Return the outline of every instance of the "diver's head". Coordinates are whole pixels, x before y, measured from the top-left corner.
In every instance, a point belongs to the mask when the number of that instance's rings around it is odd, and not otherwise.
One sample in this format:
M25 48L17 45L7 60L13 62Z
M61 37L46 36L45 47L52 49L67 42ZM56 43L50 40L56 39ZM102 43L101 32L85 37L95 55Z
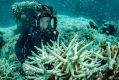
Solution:
M42 8L44 10L40 11L38 10L37 14L38 14L36 17L36 18L38 21L38 26L39 26L41 30L45 30L49 28L49 29L52 28L56 29L57 25L57 19L54 15L53 12L53 8L49 6L43 5ZM39 15L39 13L40 13L40 14Z
M51 18L49 17L44 17L40 18L40 29L43 30L48 28L50 24Z

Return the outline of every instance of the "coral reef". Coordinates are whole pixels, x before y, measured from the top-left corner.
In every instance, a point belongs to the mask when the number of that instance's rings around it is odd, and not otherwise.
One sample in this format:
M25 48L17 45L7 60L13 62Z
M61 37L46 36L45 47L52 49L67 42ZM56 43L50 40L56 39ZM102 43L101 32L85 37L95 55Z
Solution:
M119 62L116 60L118 59L117 56L119 44L115 46L118 47L112 50L110 49L112 48L110 44L110 43L107 42L106 50L100 47L101 46L100 44L98 48L87 48L92 45L93 45L93 41L89 42L90 43L85 44L85 41L79 41L76 35L70 42L67 47L63 41L60 42L59 39L59 37L57 42L52 42L53 44L53 46L47 45L49 46L46 46L42 45L42 49L41 49L36 46L35 47L38 51L38 53L36 53L32 52L33 56L28 58L31 60L26 62L31 65L33 68L33 74L26 76L29 79L39 79L44 77L42 76L41 78L41 75L47 75L48 77L48 79L57 80L68 80L87 79L91 79L89 78L96 79L103 79L106 77L102 75L105 75L107 71L112 70L113 70L118 67L114 65ZM35 74L34 76L34 73L37 73L37 75ZM40 75L38 75L39 73ZM45 77L47 76L43 76Z
M20 67L19 68L20 64L17 63L19 62L13 61L11 63L9 59L11 58L8 59L4 58L0 58L0 80L19 80L17 79L22 80L23 80L23 78L18 71L18 70ZM13 56L12 54L11 56Z
M58 27L59 25L58 30L62 37L63 41L67 42L66 43L70 41L74 36L76 34L80 35L78 36L80 40L85 40L83 39L87 40L85 39L89 40L92 40L93 39L93 35L98 33L96 29L91 27L93 25L97 26L97 25L93 20L84 18L83 17L77 18L72 18L68 16L60 15L58 15L58 21L59 19L58 25Z
M18 61L14 51L14 47L19 35L16 35L10 39L9 40L9 41L5 43L5 45L1 48L0 57L0 80L24 80L24 76L21 75L20 70L22 70L21 67L20 63Z
M0 59L0 80L7 80L5 79L13 80L14 78L12 74L14 70L16 65L12 64L9 64L8 60L4 59L6 58L1 58L3 59Z
M13 37L7 42L5 44L1 49L1 53L0 56L5 58L9 58L11 54L12 55L15 54L14 50L15 44L19 36L20 35L16 35ZM15 57L15 59L16 59L16 58Z
M42 46L42 48L41 49L37 47L35 48L39 51L36 53L32 52L34 56L29 57L31 61L25 61L32 66L32 74L30 75L25 76L30 79L33 78L39 80L48 80L46 79L50 78L53 80L62 79L66 80L77 79L77 78L82 79L93 79L91 80L101 79L105 80L106 79L113 79L118 80L119 78L119 52L117 53L119 49L119 38L118 36L108 35L104 33L99 33L97 28L99 27L93 20L84 18L82 17L78 18L74 18L67 16L61 15L57 15L59 21L58 24L58 30L60 34L60 37L59 37L57 42L53 42L53 46ZM3 34L3 39L5 42L1 49L0 58L0 77L4 80L10 78L8 79L17 80L23 80L24 76L25 75L21 76L18 69L21 67L16 57L14 50L14 45L19 37L19 33L18 35L14 34L14 30L18 28L14 25L13 27L7 28L1 28L0 30ZM74 38L73 38L76 33L78 35ZM4 74L8 73L8 75ZM7 72L9 72L10 69L10 73Z
M11 37L13 37L17 34L14 33L16 29L16 25L6 28L0 28L0 32L2 33L3 41L6 43L11 40Z
M117 32L115 35L118 35L116 36L110 35L104 34L106 33L101 33L100 30L101 27L99 25L98 26L94 20L85 18L83 17L75 18L67 16L61 15L56 16L58 17L58 22L59 20L58 25L58 30L61 35L62 38L61 39L66 43L67 43L73 38L75 34L78 34L78 39L80 40L84 40L89 41L94 40L96 44L97 43L98 43L102 41L107 41L112 43L117 44L117 43L119 40L119 34L116 34L119 33L119 29L118 31L119 28L116 24L116 23L113 22L113 25L116 25L115 27L117 28ZM96 27L91 27L92 25Z

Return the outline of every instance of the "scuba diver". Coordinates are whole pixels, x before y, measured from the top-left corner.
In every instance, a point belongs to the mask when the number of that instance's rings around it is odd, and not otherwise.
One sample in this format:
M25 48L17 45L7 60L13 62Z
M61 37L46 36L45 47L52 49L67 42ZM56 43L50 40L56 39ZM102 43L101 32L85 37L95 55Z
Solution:
M32 55L31 51L34 51L36 54L37 52L36 48L33 47L36 46L40 48L41 48L41 43L44 43L42 44L47 45L48 42L51 46L52 45L51 40L54 41L56 41L59 33L58 32L56 29L57 25L57 18L53 15L53 11L52 7L46 6L47 5L42 5L42 11L39 11L42 13L40 13L37 11L36 10L37 16L33 16L35 21L35 24L34 25L30 24L24 25L24 27L21 33L21 34L18 39L15 45L15 52L18 59L22 65L23 69L25 69L29 67L29 66L26 62L25 64L25 60L26 60L29 58L27 57Z

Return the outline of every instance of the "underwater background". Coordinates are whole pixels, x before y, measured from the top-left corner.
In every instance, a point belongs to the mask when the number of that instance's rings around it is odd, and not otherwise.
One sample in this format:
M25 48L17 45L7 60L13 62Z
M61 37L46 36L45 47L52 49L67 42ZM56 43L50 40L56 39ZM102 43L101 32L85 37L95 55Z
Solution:
M119 0L4 0L0 0L0 80L55 80L119 80ZM16 22L16 17L12 10L13 9L17 11L18 8L16 6L20 4L22 5L23 7L24 3L26 3L27 7L32 4L38 5L40 3L48 5L53 7L55 13L58 20L57 29L57 31L60 33L56 42L52 42L53 46L44 46L41 48L36 47L36 48L38 52L42 52L42 55L33 53L33 56L29 57L29 59L34 62L27 61L29 62L27 63L31 65L27 69L34 72L31 72L31 74L27 75L23 72L22 66L18 60L15 53L15 45L17 40L18 40L20 31L25 28L20 28L19 25L22 24L22 20L18 22ZM48 69L49 65L52 70L50 72ZM13 4L17 2L21 2L23 1L23 3L19 3L15 4ZM25 17L23 16L19 16L23 18ZM29 21L31 20L29 17ZM36 64L35 66L32 64Z
M117 0L74 0L76 1L72 0L35 0L40 2L42 2L40 3L47 4L53 6L54 9L56 10L57 14L61 14L70 16L75 17L79 17L81 16L91 18L95 20L99 23L100 23L104 20L117 20L115 21L119 20L119 1ZM11 5L16 2L25 1L27 0L0 0L0 25L2 25L2 27L9 27L9 25L15 24L14 19L12 14ZM32 1L34 0L29 0Z

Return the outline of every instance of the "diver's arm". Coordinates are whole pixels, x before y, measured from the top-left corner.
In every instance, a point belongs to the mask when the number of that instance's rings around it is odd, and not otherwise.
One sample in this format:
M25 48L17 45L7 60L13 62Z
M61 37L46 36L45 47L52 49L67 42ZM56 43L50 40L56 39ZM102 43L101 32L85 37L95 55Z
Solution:
M15 52L18 59L21 63L22 65L24 63L25 59L23 52L24 45L27 39L28 35L28 27L25 26L24 30L21 32L21 34L18 39L15 45Z

